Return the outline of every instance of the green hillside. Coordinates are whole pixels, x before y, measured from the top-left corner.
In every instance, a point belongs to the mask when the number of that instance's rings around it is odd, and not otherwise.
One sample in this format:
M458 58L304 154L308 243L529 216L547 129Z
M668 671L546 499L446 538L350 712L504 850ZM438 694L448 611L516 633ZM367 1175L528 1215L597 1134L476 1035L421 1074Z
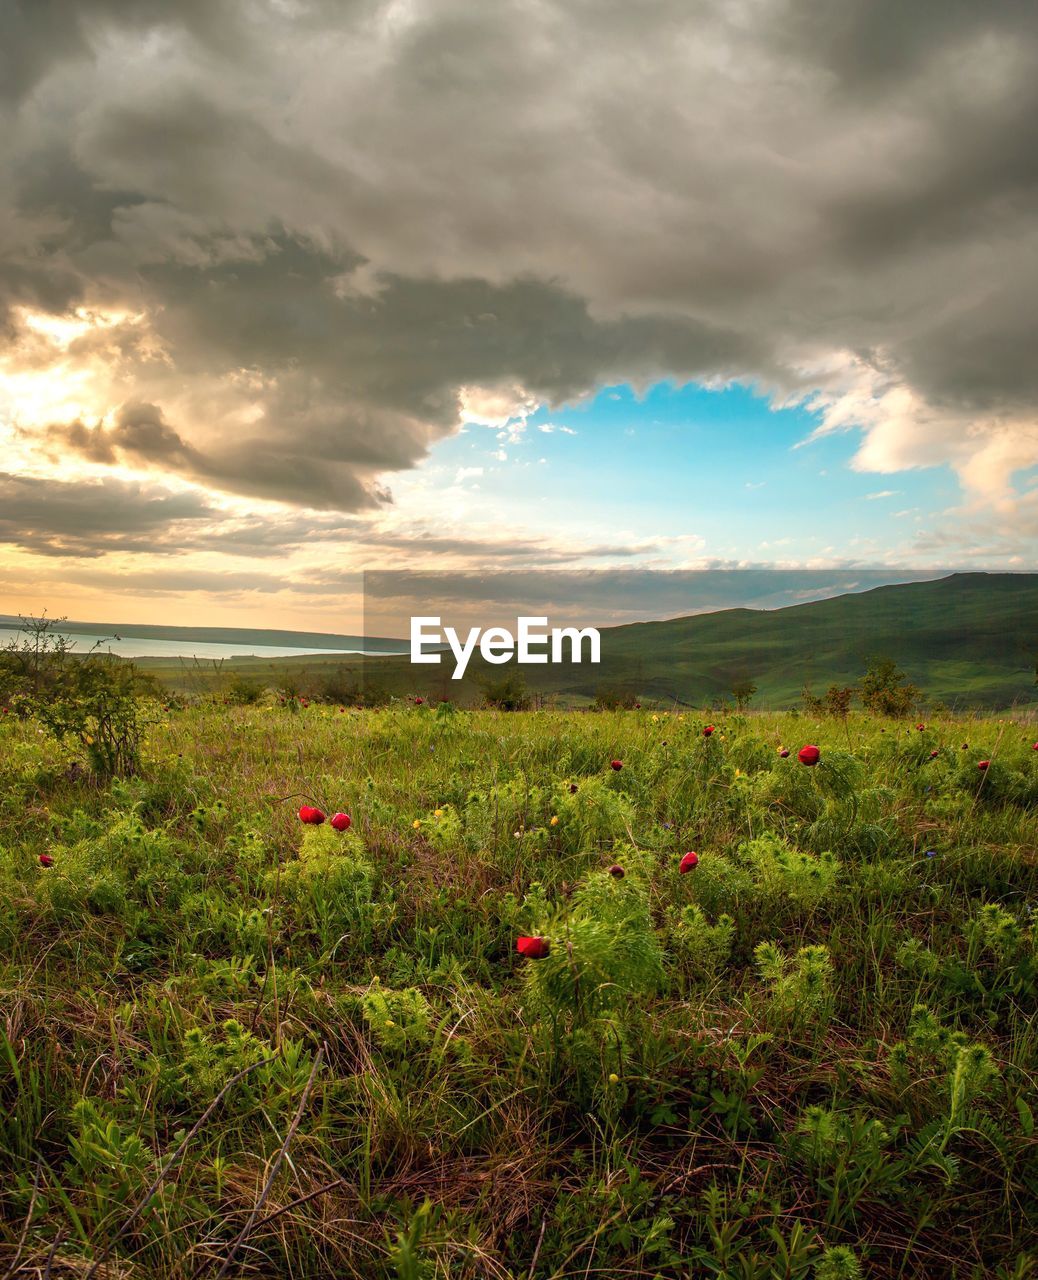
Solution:
M733 610L657 623L637 624L613 630L602 643L609 660L602 673L629 669L643 692L659 695L670 693L698 701L728 693L734 680L748 676L759 685L758 700L774 706L795 699L806 684L819 691L831 683L854 683L872 656L893 657L930 698L955 704L1002 706L1035 699L1034 672L1038 648L1038 574L958 574L934 581L889 586L774 611Z
M734 681L749 677L759 686L754 705L781 708L797 701L805 684L820 693L831 683L856 683L871 657L893 657L930 699L959 707L1004 707L1035 702L1034 670L1038 651L1038 575L970 573L927 582L885 586L857 594L770 611L739 609L602 630L602 663L597 666L523 667L530 690L578 705L593 698L601 686L624 685L645 701L672 701L702 706L728 695ZM362 658L316 655L283 659L241 659L215 664L142 660L140 664L173 686L190 692L219 688L236 674L264 684L288 683L304 691L338 697L367 684L386 693L475 702L487 680L500 680L507 667L490 667L475 657L463 682L450 680L451 664L413 669L405 658Z

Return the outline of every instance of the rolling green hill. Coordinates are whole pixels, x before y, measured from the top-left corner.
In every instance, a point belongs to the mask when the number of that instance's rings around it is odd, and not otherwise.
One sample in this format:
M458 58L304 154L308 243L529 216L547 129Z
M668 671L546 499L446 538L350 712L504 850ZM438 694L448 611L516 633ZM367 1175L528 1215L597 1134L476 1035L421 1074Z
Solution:
M578 705L592 699L601 686L624 685L643 700L705 705L729 695L734 681L748 677L759 685L754 706L783 707L796 703L805 684L820 693L831 683L852 684L859 679L871 657L893 657L930 699L958 707L1004 707L1038 702L1034 681L1038 644L1038 574L968 573L925 582L889 586L771 611L741 609L603 629L601 665L521 668L532 691ZM139 664L175 687L192 691L218 687L234 674L267 684L287 683L311 692L344 698L351 686L369 685L396 695L417 694L466 703L479 699L485 681L499 680L508 667L491 667L474 658L462 683L450 680L450 666L414 668L400 657L363 658L319 655L284 659L236 659L221 666L144 660Z
M893 657L930 698L958 705L1002 706L1035 700L1034 672L1038 648L1038 575L964 573L933 581L889 586L773 611L733 610L668 621L625 626L603 635L604 675L627 668L640 691L658 696L669 693L698 703L727 693L736 679L748 676L759 685L758 702L777 706L795 700L806 683L819 692L832 683L850 684L859 679L871 657Z

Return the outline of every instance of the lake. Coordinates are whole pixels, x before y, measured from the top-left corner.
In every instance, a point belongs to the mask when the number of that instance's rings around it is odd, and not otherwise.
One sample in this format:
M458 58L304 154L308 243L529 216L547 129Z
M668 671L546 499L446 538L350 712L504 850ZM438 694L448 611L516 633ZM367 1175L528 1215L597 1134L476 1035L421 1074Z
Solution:
M326 654L355 654L365 652L363 639L357 636L354 648L300 647L257 643L242 639L231 642L217 642L179 638L171 639L141 636L117 630L109 637L72 631L61 632L79 655L87 654L97 646L98 650L127 658L164 658L205 659L243 657L278 658ZM0 626L0 650L23 634L16 628ZM386 653L385 648L376 648L377 652Z

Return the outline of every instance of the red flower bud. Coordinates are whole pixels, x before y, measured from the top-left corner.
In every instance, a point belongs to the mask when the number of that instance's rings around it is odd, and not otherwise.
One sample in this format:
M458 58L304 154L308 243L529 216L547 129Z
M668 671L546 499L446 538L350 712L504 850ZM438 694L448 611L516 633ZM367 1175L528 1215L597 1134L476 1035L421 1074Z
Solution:
M612 770L618 771L622 769L623 765L622 761L618 759L615 759L610 762Z
M699 864L699 857L696 852L688 851L681 859L679 866L679 870L680 874L686 874L694 869Z
M985 771L989 768L990 762L989 760L982 760L977 763L978 770Z
M299 810L298 815L301 822L308 825L321 825L325 820L325 814L319 808L311 806L302 806Z
M550 942L547 938L536 936L518 936L516 943L516 949L519 954L530 959L538 959L546 957L550 950Z
M342 812L338 812L330 819L330 824L333 829L339 832L347 831L351 824L351 819L349 815Z
M809 766L814 766L819 762L821 753L818 747L811 744L807 744L802 747L798 753L798 760L803 764Z
M46 868L51 867L54 863L54 858L49 854L45 853L41 853L38 858L40 865Z
M625 870L620 864L613 864L608 869L608 873L615 878L619 879L625 877Z
M707 737L711 736L714 732L714 726L711 724L704 727L702 731L703 736Z

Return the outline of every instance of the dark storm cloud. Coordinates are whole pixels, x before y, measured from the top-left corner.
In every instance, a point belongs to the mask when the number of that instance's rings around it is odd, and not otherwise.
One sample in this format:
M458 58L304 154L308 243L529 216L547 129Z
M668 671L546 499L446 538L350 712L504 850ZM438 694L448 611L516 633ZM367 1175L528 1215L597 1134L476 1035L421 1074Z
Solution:
M678 367L701 374L767 361L754 339L692 319L641 316L595 321L582 300L555 286L529 279L498 286L474 279L434 282L385 277L376 296L338 296L331 283L357 263L278 232L237 246L251 255L215 265L171 263L142 267L140 274L163 304L153 326L161 341L178 354L177 376L204 379L230 369L261 367L268 384L260 392L264 420L248 430L200 429L201 449L185 441L156 404L130 403L119 408L112 427L86 428L80 423L50 428L51 439L95 462L125 460L168 469L240 493L318 508L357 510L385 501L372 476L416 464L434 439L448 433L459 420L461 385L497 382L505 371L539 397L562 399L580 394L601 378L660 379Z
M147 490L140 485L112 480L69 482L0 473L0 541L49 556L95 557L112 551L155 551L179 549L178 538L189 537L192 524L213 519L217 513L195 494L174 494L161 489Z
M814 0L793 0L776 9L771 29L777 45L792 59L813 58L817 65L833 73L835 90L843 94L870 93L891 89L924 71L935 54L993 32L1015 39L1022 32L1033 38L1038 32L1038 13L1030 0L1003 0L991 5L978 4L973 0L914 0L910 5L898 0L872 0L868 2L821 4Z
M294 501L303 506L359 509L375 505L382 495L376 486L363 487L356 479L351 469L297 450L275 439L252 438L222 440L215 452L208 453L189 445L164 418L161 408L153 404L132 402L119 407L112 427L89 427L78 421L50 426L45 436L53 457L55 448L66 456L72 452L93 463L112 464L119 462L181 474L190 479L259 498Z
M1033 348L1038 251L1035 210L1038 8L1015 0L987 6L960 0L753 0L749 5L658 0L643 5L597 0L346 4L231 0L227 4L36 0L4 6L7 114L0 142L0 308L106 305L146 314L150 344L118 350L105 426L54 428L49 439L89 459L174 472L218 489L338 512L377 507L387 499L378 477L413 466L458 423L463 389L511 387L556 404L617 380L746 378L782 395L813 391L869 432L868 464L879 469L951 461L966 475L974 455L999 438L984 484L995 489L1008 471L1038 463L1032 431L1038 394ZM899 396L895 431L885 395L894 387Z
M149 486L112 479L67 481L0 473L0 543L55 558L98 559L115 552L174 557L187 553L212 552L249 559L276 559L295 549L348 541L357 552L369 549L406 565L419 551L497 565L532 561L547 564L572 562L575 553L584 558L637 556L659 549L655 543L558 549L537 538L480 539L438 535L434 527L422 524L406 531L375 529L362 517L331 512L304 511L275 521L257 516L241 516L213 507L197 492L174 493L159 485ZM96 463L128 458L119 429L110 433L121 445L109 446L108 435L76 423L63 430L68 441L83 441L83 454ZM152 436L149 458L177 459L181 448L162 423L149 422L149 406L134 406L129 418L130 431ZM282 586L304 594L321 595L341 593L356 571L330 569L303 572ZM180 584L195 570L157 569L148 580L153 586L168 581ZM91 583L102 583L97 570L91 571Z
M217 5L208 0L178 0L174 6L163 0L8 0L0 9L0 97L16 101L25 95L50 71L65 64L92 57L95 40L105 23L118 23L143 32L158 27L181 28L215 48L233 52L233 46L247 35L235 5Z

